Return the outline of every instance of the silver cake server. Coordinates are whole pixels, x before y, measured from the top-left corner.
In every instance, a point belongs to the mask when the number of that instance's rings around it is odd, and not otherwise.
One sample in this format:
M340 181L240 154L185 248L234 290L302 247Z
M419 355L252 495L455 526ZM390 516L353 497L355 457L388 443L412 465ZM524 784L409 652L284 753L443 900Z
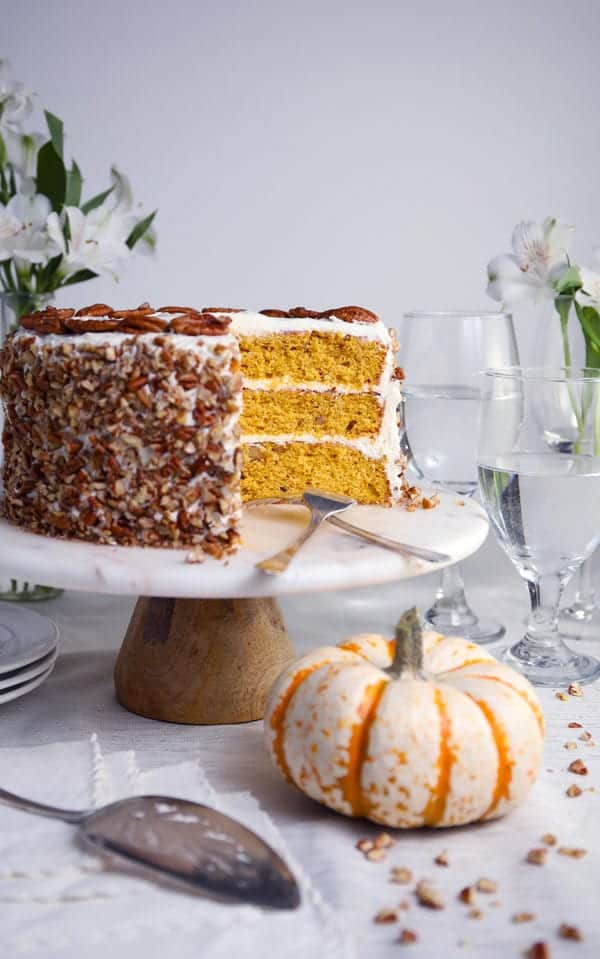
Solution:
M207 893L215 897L282 909L294 909L300 904L300 892L295 878L281 857L257 835L232 818L207 806L186 800L162 796L131 797L94 810L82 811L65 810L30 800L0 789L0 802L24 811L78 825L78 836L101 850L175 881L194 891Z
M354 535L368 542L409 557L421 559L431 563L451 562L452 557L448 554L423 547L415 546L403 543L359 527L342 518L334 513L330 513L325 518L331 523L349 534ZM244 503L245 507L251 507L271 505L296 505L307 506L304 497L291 496L287 497L260 498ZM334 498L333 494L329 494L322 491L314 490L308 491L323 498ZM308 535L312 535L312 530L309 523ZM273 562L274 556L270 559L262 562ZM355 501L351 501L349 505L356 505ZM344 497L337 497L337 499L347 499ZM261 564L257 564L261 568L265 567ZM267 570L272 573L276 570ZM292 544L292 548L297 544Z
M336 494L332 494L316 489L306 489L301 498L294 500L281 500L285 503L296 502L308 508L310 512L309 524L295 540L292 544L274 555L260 562L256 563L255 567L273 575L279 575L285 571L301 547L315 533L325 520L356 505L356 501L348 497ZM263 504L270 501L254 500L251 505Z

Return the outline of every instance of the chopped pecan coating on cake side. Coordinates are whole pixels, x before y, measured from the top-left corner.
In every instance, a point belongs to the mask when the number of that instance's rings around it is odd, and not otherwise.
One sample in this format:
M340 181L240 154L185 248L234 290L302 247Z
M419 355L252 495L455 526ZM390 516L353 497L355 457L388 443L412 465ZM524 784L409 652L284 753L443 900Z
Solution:
M224 341L191 339L189 349L167 334L126 337L50 341L22 330L8 338L3 352L1 389L6 411L4 431L4 513L9 519L35 532L110 544L185 547L201 546L207 554L219 557L236 546L240 504L240 455L237 426L242 394L238 346L233 336ZM138 309L134 323L145 322Z

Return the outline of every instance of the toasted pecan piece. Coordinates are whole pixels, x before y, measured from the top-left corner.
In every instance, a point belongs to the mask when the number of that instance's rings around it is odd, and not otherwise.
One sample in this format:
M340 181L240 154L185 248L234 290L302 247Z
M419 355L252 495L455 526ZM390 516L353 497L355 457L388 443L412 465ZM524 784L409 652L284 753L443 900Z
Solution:
M296 318L320 318L322 314L318 311L312 310L304 307L299 306L297 307L291 308L288 312L289 317Z
M62 333L64 330L63 320L57 315L57 311L47 310L42 310L21 317L20 322L21 327L42 334Z
M122 324L121 331L129 333L134 332L144 333L145 332L161 332L167 329L169 322L153 315L148 315L142 316L132 311L130 314L122 319Z
M529 850L526 856L526 862L534 864L541 865L545 864L548 854L548 849L545 847L536 847Z
M75 316L108 316L112 315L113 311L111 307L104 303L95 303L85 307L83 307L76 311Z
M408 928L403 928L398 938L398 942L405 944L412 944L417 942L418 937L416 932Z
M194 315L189 314L174 318L169 325L170 332L186 335L219 335L225 332L231 321L230 317L226 316L221 317L217 317L212 314L208 314Z
M378 911L373 918L373 922L380 924L387 924L396 922L398 918L397 910L384 908Z
M386 849L382 848L373 847L372 849L366 851L365 856L369 861L377 862L381 862L385 860L387 854Z
M76 315L64 321L64 325L67 330L74 333L87 332L113 332L120 329L122 320L108 316L89 319L84 319Z
M579 927L567 923L563 923L559 926L558 935L561 938L574 941L582 941L584 937Z
M142 318L152 315L155 312L151 306L141 306L136 308L123 310L116 310L112 311L112 315L116 317L129 320L129 319Z
M333 316L346 322L353 323L368 323L372 324L378 322L379 318L375 313L362 307L356 306L344 306L337 308L333 308L327 312Z
M156 312L162 313L173 314L197 314L199 315L201 311L194 307L174 306L169 305L167 306L161 306Z
M220 306L218 307L204 307L201 312L204 314L207 313L236 313L245 312L244 308L232 308Z
M270 309L264 309L260 311L260 314L268 317L277 318L287 318L290 316L290 312L279 309Z
M415 893L419 904L427 908L434 909L444 909L445 903L440 893L433 885L425 880L421 880L416 887Z
M568 767L568 771L580 775L588 775L588 769L584 762L579 758L570 763Z
M536 941L526 950L522 954L525 959L550 959L551 954L550 952L550 948L547 942L543 941Z

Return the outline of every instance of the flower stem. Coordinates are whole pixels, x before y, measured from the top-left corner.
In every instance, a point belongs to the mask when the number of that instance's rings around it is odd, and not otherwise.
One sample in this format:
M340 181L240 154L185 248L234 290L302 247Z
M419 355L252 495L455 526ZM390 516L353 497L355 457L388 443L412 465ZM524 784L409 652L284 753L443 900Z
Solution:
M562 340L566 371L569 377L571 370L572 359L568 332L568 327L569 315L573 301L572 297L565 297L555 299L555 306L560 318ZM569 395L571 405L576 421L578 433L578 437L574 445L574 450L576 453L581 452L581 444L585 423L585 416L579 411L577 399L574 389L570 382L567 382L567 388Z

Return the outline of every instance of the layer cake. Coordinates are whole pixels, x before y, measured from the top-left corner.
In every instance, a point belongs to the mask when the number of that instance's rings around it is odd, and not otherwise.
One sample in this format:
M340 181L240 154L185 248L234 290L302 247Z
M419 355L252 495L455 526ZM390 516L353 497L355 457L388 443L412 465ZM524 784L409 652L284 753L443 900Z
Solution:
M157 311L145 304L134 310L116 311L102 303L76 311L50 308L23 318L19 329L8 337L2 352L0 387L5 408L4 443L4 515L19 525L40 533L110 544L154 546L194 547L218 558L236 547L241 507L239 429L241 382L238 340L229 332L230 318L181 307L164 307Z

